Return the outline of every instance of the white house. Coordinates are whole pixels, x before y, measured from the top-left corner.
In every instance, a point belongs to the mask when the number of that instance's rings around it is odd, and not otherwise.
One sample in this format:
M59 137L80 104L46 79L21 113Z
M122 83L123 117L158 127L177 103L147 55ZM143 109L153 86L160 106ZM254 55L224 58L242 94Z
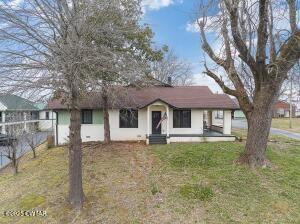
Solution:
M0 133L4 134L8 134L15 131L16 129L20 130L22 129L25 131L33 130L37 128L39 123L39 109L33 105L34 103L21 97L15 95L7 94L0 96Z
M124 88L111 98L117 99L110 103L109 117L111 136L112 141L144 141L148 144L179 142L227 141L234 141L236 137L231 134L231 112L238 108L228 95L222 94L213 94L208 87L204 86L175 87L167 86L155 86L141 89L131 88L133 87ZM104 137L102 102L100 95L96 93L81 101L80 105L82 112L82 123L81 130L83 142L94 141L103 141ZM57 118L57 123L54 131L56 144L64 144L68 143L70 116L67 105L63 104L61 99L55 99L48 103L48 109L55 111ZM223 118L216 123L213 115L214 111L223 111Z
M56 124L56 113L51 110L43 109L39 111L39 130L42 131L49 131L54 130L54 128Z

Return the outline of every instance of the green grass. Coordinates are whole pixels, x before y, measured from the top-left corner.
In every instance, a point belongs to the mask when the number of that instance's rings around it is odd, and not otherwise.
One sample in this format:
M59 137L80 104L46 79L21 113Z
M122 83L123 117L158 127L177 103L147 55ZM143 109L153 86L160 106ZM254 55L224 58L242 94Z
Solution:
M199 185L200 184L186 184L181 187L179 193L184 197L188 199L198 199L202 201L206 201L210 200L213 196L213 191L211 187Z
M189 214L191 207L202 207L206 212L204 216L206 223L300 223L300 174L299 170L300 162L300 143L296 141L290 140L271 143L268 149L267 154L272 163L272 167L265 169L250 169L247 167L234 165L234 161L243 149L243 143L216 143L194 144L177 144L166 146L158 146L153 148L155 154L158 155L162 162L162 166L156 175L161 176L168 179L165 186L159 186L170 191L171 202L170 207L179 207L183 213ZM174 198L178 198L178 195L185 196L186 199L190 199L190 206L181 201L174 201ZM204 204L191 199L203 198L206 194L210 195L210 200ZM169 185L173 186L178 184L177 192L169 188Z
M236 165L234 162L244 148L244 142L225 143L178 144L151 146L146 146L139 144L116 143L109 146L96 145L86 146L83 155L83 179L85 196L86 200L81 214L76 213L69 205L67 200L68 190L68 162L67 151L63 148L44 149L38 150L38 159L32 159L30 154L22 158L20 165L20 173L15 177L10 170L0 173L0 214L7 210L47 210L47 217L6 217L0 216L0 223L94 223L250 223L300 223L300 142L285 138L280 138L274 142L270 142L267 155L273 166L265 169L249 169L248 167Z
M45 197L40 195L33 194L30 194L26 195L20 199L20 205L19 207L23 209L31 209L35 208L40 205L44 203L45 201Z

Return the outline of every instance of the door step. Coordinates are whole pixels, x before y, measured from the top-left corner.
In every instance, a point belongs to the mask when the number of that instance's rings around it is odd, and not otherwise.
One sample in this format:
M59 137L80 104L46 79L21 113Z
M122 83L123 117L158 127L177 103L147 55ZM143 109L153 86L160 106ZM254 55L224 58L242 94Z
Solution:
M149 144L167 144L167 136L165 135L150 135L149 138Z

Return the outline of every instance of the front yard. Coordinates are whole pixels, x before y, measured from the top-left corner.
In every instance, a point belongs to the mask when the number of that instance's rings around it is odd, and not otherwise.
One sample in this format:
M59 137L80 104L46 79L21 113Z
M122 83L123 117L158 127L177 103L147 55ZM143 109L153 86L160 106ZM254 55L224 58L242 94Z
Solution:
M300 142L280 138L280 142L271 142L267 155L272 162L272 168L252 170L245 167L235 165L234 161L242 149L244 143L214 143L192 144L178 144L155 146L146 146L141 144L125 143L117 143L107 146L92 144L84 147L84 188L86 199L84 210L79 216L68 205L66 198L68 186L68 173L67 150L63 148L43 149L38 149L38 158L34 160L30 158L30 154L21 159L20 175L14 176L6 169L0 175L0 212L7 210L25 210L34 209L47 211L47 217L0 217L0 223L153 223L300 223Z

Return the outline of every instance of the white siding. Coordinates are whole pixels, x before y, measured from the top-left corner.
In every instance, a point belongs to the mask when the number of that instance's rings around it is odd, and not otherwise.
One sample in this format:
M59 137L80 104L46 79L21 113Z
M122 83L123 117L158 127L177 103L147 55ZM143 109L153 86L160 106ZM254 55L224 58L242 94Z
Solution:
M138 128L119 128L119 110L109 110L110 129L111 135L111 139L114 141L127 141L146 140L147 128L147 108L138 111ZM173 109L170 109L169 120L170 134L203 134L203 110L199 109L191 109L191 128L173 128ZM103 141L104 137L104 124L84 124L81 129L83 142L92 141ZM171 137L169 142L193 142L216 141L233 141L235 137ZM69 125L64 124L60 124L58 127L58 143L63 144L68 143ZM224 111L224 134L231 134L231 111ZM162 116L166 109L164 105L152 105L150 109L150 133L152 133L152 111L162 111ZM162 133L166 135L167 129L167 121L165 120L162 124Z
M4 111L8 108L7 107L0 102L0 111Z
M54 112L50 111L40 111L39 114L39 128L41 131L45 131L52 130L52 126L54 128L56 124L56 114ZM46 112L49 112L49 120L46 120Z
M83 142L96 141L103 141L104 137L104 131L103 124L83 124L81 127L81 134L82 140ZM59 145L63 144L67 144L69 141L69 125L62 125L62 124L57 126L58 130L58 143Z

